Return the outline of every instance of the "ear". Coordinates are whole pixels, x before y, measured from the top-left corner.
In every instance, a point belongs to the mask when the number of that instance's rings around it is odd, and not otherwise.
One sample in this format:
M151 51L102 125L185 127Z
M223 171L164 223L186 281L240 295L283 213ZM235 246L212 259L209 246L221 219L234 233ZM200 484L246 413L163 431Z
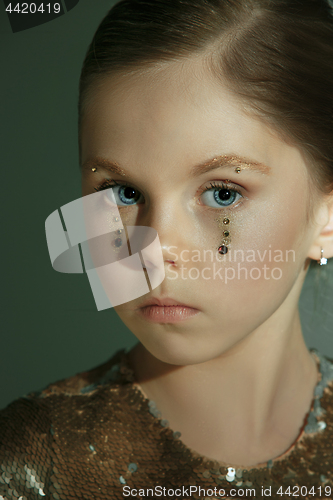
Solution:
M321 257L321 249L323 249L323 258L333 258L333 191L326 199L318 210L316 219L318 226L318 231L314 241L310 249L308 256L311 259L319 261Z

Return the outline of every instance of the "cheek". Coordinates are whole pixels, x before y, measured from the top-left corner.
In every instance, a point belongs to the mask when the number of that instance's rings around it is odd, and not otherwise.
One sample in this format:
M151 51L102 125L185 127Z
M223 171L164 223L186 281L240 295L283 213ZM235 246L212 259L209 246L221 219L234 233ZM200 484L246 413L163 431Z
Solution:
M266 201L260 204L250 203L247 209L241 213L235 223L235 227L234 250L240 249L249 256L249 261L256 262L256 260L265 264L282 263L287 263L292 255L292 262L299 262L305 258L304 254L306 245L304 240L307 232L306 205L305 199L301 196L297 196L290 190L283 198L277 195L271 197Z
M223 316L224 323L234 327L236 318L240 326L243 320L261 323L274 312L288 295L304 265L307 253L306 234L307 236L306 205L304 197L300 196L296 199L291 190L282 204L281 197L273 196L267 202L249 202L237 210L223 211L212 229L216 248L223 242L223 232L227 226L229 234L228 254L219 257L222 261L218 264L221 272L212 272L206 271L205 275L212 279L200 279L200 286L196 287L197 293L201 295L212 310L218 305L218 311L212 314ZM226 226L222 223L226 216L231 222ZM202 263L207 267L212 268L212 264Z
M239 324L239 335L244 329L244 321L252 322L253 327L271 314L286 297L295 282L304 263L304 245L302 241L306 227L306 206L303 196L296 200L291 191L285 197L285 201L281 204L281 197L277 194L262 202L248 202L238 209L227 209L220 211L203 210L178 221L174 231L168 234L168 240L161 239L160 244L166 243L173 247L171 256L176 262L176 266L166 266L166 277L163 285L172 296L175 291L177 296L185 298L207 311L213 321L223 318L224 325L235 333L235 323ZM218 248L225 238L223 233L226 229L229 233L227 240L229 252L223 256L218 253ZM121 216L124 223L130 225L137 223L135 213L129 211ZM224 219L229 219L229 224L224 224Z
M172 325L172 335L160 336L161 331L166 335L166 330L146 323L140 324L135 316L128 311L126 306L117 308L117 312L125 323L157 358L177 364L198 362L215 357L218 353L226 351L261 325L274 313L285 300L296 281L304 262L304 251L302 241L306 227L306 209L304 199L297 200L287 197L287 202L282 205L272 198L268 203L250 203L238 210L224 210L220 212L202 211L175 232L173 242L178 244L174 253L178 260L172 272L166 270L166 278L162 285L166 294L174 295L201 309L203 314L188 325L186 323L179 326L180 336L174 335L178 330L176 325ZM217 252L225 225L221 222L226 216L231 221L227 226L230 233L229 252L222 257ZM179 358L181 352L184 358Z

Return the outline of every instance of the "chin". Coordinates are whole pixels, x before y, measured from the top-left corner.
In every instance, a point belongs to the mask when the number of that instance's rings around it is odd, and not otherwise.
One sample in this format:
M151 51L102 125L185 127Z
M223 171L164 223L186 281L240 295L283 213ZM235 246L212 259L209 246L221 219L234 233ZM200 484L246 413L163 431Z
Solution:
M173 332L169 332L161 334L153 334L151 337L147 332L143 335L136 335L138 339L149 353L160 361L171 365L184 366L198 364L210 361L216 358L231 349L234 346L222 341L221 337L213 339L212 337L207 338L202 336L198 337L194 335L186 335Z
M151 323L126 310L119 308L115 308L118 315L125 324L137 338L147 351L154 357L164 363L179 366L194 365L208 362L221 357L235 348L240 346L255 327L261 323L266 318L252 318L251 322L246 315L235 324L234 313L223 313L223 321L220 313L210 316L203 314L189 320L177 323Z

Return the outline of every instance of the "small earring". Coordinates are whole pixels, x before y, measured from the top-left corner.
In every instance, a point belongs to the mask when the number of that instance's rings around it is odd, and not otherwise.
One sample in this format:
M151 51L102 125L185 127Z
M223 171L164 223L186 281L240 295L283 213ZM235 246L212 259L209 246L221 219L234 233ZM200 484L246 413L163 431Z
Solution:
M94 166L91 170L93 171L91 172L96 172L97 170L96 166L95 168Z
M327 265L328 261L328 259L324 257L323 256L323 248L321 248L321 256L320 260L317 261L319 265Z

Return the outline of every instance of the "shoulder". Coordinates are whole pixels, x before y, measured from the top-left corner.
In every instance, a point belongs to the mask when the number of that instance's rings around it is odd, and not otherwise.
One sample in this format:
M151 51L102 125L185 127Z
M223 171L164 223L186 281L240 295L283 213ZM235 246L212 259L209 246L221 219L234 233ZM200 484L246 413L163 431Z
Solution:
M320 360L320 372L321 378L314 391L314 399L310 414L305 428L305 432L316 445L315 447L318 459L317 462L321 464L324 459L326 466L329 461L331 473L330 475L333 481L333 456L332 452L333 438L333 361L319 354Z
M120 381L120 375L123 375L122 379L126 378L130 380L134 379L130 377L131 371L126 369L124 362L125 356L125 350L120 350L107 361L87 371L84 371L70 377L52 383L40 391L29 394L28 397L47 398L51 396L71 396L88 394L105 384Z
M16 492L20 496L31 498L31 494L43 496L48 490L47 484L54 475L54 464L58 464L58 470L62 469L59 464L67 464L83 461L86 467L95 449L95 442L100 441L101 426L106 418L112 423L111 428L117 430L121 419L119 413L127 411L126 405L120 405L132 385L130 381L132 373L120 364L125 352L119 352L105 363L95 368L49 385L44 390L30 394L13 402L0 412L0 475L0 498L8 498L9 491ZM72 473L67 470L65 475L71 477Z
M40 391L33 392L12 402L4 409L0 411L0 447L7 440L13 441L29 442L29 436L32 437L39 428L43 431L52 425L52 419L55 407L70 404L70 400L86 399L106 386L123 386L132 381L131 371L123 364L124 355L124 350L118 352L108 361L89 370L81 372L75 375L50 384Z
M310 490L315 487L318 488L333 488L333 456L332 452L333 436L333 366L332 361L326 358L317 352L315 352L318 359L318 364L320 373L319 380L314 392L314 397L311 408L306 418L300 435L295 444L287 451L282 460L278 459L272 466L272 477L282 485L287 486L297 484L306 487Z
M9 494L19 497L32 492L43 495L47 473L50 463L50 451L52 437L51 432L51 423L47 406L41 401L28 397L18 399L0 412L0 498L9 498Z

